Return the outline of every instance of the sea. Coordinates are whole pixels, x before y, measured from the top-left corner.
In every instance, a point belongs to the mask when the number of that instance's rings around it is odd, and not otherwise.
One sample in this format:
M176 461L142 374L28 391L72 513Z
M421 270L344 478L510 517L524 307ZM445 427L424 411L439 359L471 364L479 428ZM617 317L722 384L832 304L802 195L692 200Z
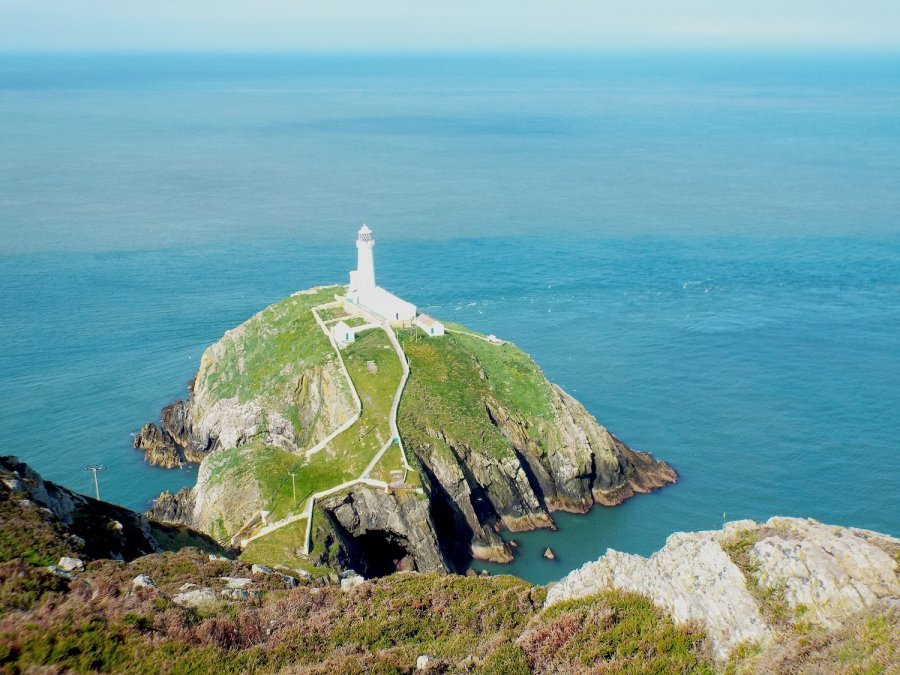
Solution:
M620 440L669 462L681 477L672 487L582 516L555 514L558 530L515 534L518 558L510 565L475 565L545 584L612 548L647 556L676 531L719 528L725 520L786 515L900 534L900 56L878 53L650 53L405 55L0 54L0 453L18 455L49 479L92 495L91 466L97 466L101 498L142 510L157 493L193 484L197 469L164 470L148 467L131 436L186 390L203 351L227 330L288 293L317 284L345 282L355 262L354 234L364 221L375 231L378 282L438 317L516 342Z

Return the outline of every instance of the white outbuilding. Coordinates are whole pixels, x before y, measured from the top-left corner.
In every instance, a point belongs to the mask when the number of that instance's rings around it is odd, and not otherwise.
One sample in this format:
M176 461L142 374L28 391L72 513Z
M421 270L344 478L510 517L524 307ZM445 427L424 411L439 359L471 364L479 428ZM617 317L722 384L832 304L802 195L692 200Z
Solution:
M445 335L445 328L444 324L429 315L423 314L419 314L415 320L415 325L422 329L429 337L435 337Z
M355 334L354 329L349 326L342 320L340 320L331 327L330 331L331 335L337 344L342 347L355 341Z

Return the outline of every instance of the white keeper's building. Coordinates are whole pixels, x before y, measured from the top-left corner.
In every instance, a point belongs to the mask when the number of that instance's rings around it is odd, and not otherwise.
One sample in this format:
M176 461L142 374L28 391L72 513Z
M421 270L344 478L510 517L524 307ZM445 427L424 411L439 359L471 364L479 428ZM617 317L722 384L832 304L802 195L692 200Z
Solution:
M389 322L409 322L415 320L417 313L416 306L396 296L375 283L373 252L375 243L370 228L364 224L359 231L356 243L358 254L357 269L350 272L350 282L346 296L346 301L352 304L359 305Z

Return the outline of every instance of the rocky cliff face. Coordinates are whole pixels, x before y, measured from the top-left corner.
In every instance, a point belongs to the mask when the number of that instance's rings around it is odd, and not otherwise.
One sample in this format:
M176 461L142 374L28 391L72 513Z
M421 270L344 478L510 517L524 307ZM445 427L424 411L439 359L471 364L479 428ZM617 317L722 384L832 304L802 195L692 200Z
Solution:
M865 530L825 525L812 520L776 517L760 525L748 520L728 523L722 530L673 534L664 548L647 558L610 550L595 563L588 563L550 587L545 606L589 596L611 588L641 593L669 612L678 623L699 622L705 627L720 662L741 644L751 644L770 651L792 639L797 631L808 631L811 625L834 631L856 614L878 606L888 613L900 607L900 540Z
M323 500L319 505L327 519L323 534L326 541L325 551L318 562L345 569L354 569L366 577L382 576L398 571L445 572L449 569L436 535L428 501L411 491L390 492L358 484L347 492ZM329 544L338 544L332 551L328 553Z
M560 388L550 384L531 359L512 345L486 346L479 338L452 336L442 343L404 342L413 372L401 405L400 428L408 450L416 459L430 497L439 537L452 563L462 569L471 558L501 562L510 561L512 553L496 532L499 527L515 531L554 527L551 512L558 510L585 513L595 504L613 506L640 492L645 492L675 482L677 475L669 465L630 448L610 434L582 405Z
M62 486L45 480L29 466L14 457L0 457L0 498L15 501L19 508L40 509L50 519L61 527L74 552L81 556L92 559L105 558L128 560L168 548L168 541L175 539L218 550L214 543L194 533L190 534L155 523L145 515L73 492ZM23 537L30 533L19 533Z

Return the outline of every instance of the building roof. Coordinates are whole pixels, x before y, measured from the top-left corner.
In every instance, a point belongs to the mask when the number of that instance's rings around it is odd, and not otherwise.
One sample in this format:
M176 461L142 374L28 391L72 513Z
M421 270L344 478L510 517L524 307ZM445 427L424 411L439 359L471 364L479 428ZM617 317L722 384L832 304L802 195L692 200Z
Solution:
M425 314L419 314L416 319L417 323L424 328L429 328L436 325L443 325L442 323L429 315Z

